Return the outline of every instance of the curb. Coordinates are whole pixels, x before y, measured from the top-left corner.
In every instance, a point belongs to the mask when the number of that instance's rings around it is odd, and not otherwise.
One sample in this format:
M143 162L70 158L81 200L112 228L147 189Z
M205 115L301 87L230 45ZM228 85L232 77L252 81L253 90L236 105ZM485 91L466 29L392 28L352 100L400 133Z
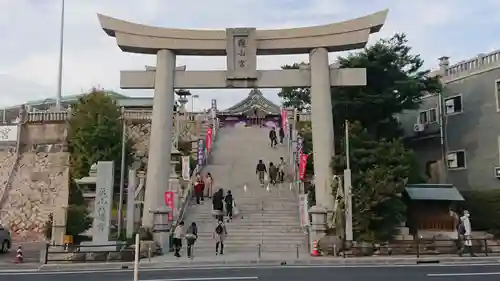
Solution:
M456 264L486 264L484 263L500 264L500 257L477 257L473 258L463 257L427 257L423 258L386 258L382 259L364 258L350 258L346 259L342 258L325 258L301 260L262 260L243 260L205 261L175 261L145 262L140 264L140 268L145 269L166 268L164 269L172 268L183 269L181 268L203 267L254 266L276 266L280 265L284 266L288 265L295 266L327 266L344 265L348 266L395 265L440 264L447 264L451 265ZM132 269L135 263L131 262L121 263L118 262L114 263L93 263L53 264L41 265L37 271L68 271L91 270L122 270Z

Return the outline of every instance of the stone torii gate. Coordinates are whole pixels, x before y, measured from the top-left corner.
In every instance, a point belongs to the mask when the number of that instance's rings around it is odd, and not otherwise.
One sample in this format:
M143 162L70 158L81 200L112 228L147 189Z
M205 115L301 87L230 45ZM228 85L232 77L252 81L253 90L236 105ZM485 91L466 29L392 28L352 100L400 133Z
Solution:
M347 69L330 68L329 64L328 53L357 49L365 46L371 33L379 32L384 23L389 10L385 10L370 15L338 23L312 27L272 30L257 30L253 28L229 28L225 30L197 30L164 28L142 25L121 20L99 14L98 18L103 29L109 36L116 38L117 44L123 52L157 55L157 67L135 71L121 71L121 89L154 89L154 102L149 150L145 199L143 221L143 227L153 227L153 215L148 211L155 211L163 206L163 192L168 191L168 182L171 168L170 163L174 89L258 88L311 87L311 114L314 152L313 150L317 205L327 209L333 209L333 196L331 192L332 174L330 163L334 150L333 121L330 88L337 86L355 86L366 85L366 70L361 68ZM310 61L309 66L293 70L257 70L257 55L304 54L309 53ZM227 56L227 70L217 71L187 71L181 68L176 68L176 59L177 55L190 56Z

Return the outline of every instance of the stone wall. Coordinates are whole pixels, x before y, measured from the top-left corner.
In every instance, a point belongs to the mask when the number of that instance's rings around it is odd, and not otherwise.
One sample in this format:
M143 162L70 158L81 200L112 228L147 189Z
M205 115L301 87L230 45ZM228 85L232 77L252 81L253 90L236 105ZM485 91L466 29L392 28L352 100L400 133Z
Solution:
M10 175L13 171L14 166L16 162L16 158L17 156L14 150L9 150L11 151L1 151L0 154L0 202L5 201L1 199L3 199L9 186L8 182L9 180ZM2 213L4 212L0 212L0 218Z
M66 143L67 133L67 126L66 122L60 122L58 123L42 123L36 124L28 123L23 125L21 136L21 141L24 146L29 147L36 144L61 144Z
M20 157L19 163L15 173L11 188L9 190L5 201L2 207L2 220L10 229L14 237L20 240L35 241L43 240L44 223L48 220L50 213L54 213L67 205L69 192L68 185L69 169L68 164L70 155L66 152L44 153L24 152Z

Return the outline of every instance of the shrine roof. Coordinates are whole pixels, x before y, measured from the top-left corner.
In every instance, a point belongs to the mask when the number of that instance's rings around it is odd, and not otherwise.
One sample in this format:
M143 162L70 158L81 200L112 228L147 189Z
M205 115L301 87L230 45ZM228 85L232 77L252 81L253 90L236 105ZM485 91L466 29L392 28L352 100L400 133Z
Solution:
M436 201L466 201L456 187L450 184L411 184L406 186L405 191L411 200L421 201L423 200Z
M248 95L245 99L232 106L226 109L221 112L226 113L238 114L246 112L252 109L258 109L263 111L269 114L280 114L280 107L268 99L264 97L263 93L257 89L252 89Z

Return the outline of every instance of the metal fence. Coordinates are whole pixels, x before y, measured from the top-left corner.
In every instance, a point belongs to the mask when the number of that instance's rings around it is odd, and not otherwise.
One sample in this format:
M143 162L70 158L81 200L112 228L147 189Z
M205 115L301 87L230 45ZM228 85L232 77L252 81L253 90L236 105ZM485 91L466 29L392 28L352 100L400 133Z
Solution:
M455 239L416 239L412 240L396 241L383 243L365 242L338 241L325 245L320 242L318 246L320 251L323 255L328 255L341 256L345 258L354 257L379 256L414 256L418 258L425 256L452 255L490 256L500 256L500 241L491 239L470 239L472 246L466 247L463 241Z
M42 263L47 264L52 262L59 263L72 263L95 262L121 262L134 261L135 252L134 248L128 247L125 245L70 245L60 245L46 244L44 254L42 257Z

